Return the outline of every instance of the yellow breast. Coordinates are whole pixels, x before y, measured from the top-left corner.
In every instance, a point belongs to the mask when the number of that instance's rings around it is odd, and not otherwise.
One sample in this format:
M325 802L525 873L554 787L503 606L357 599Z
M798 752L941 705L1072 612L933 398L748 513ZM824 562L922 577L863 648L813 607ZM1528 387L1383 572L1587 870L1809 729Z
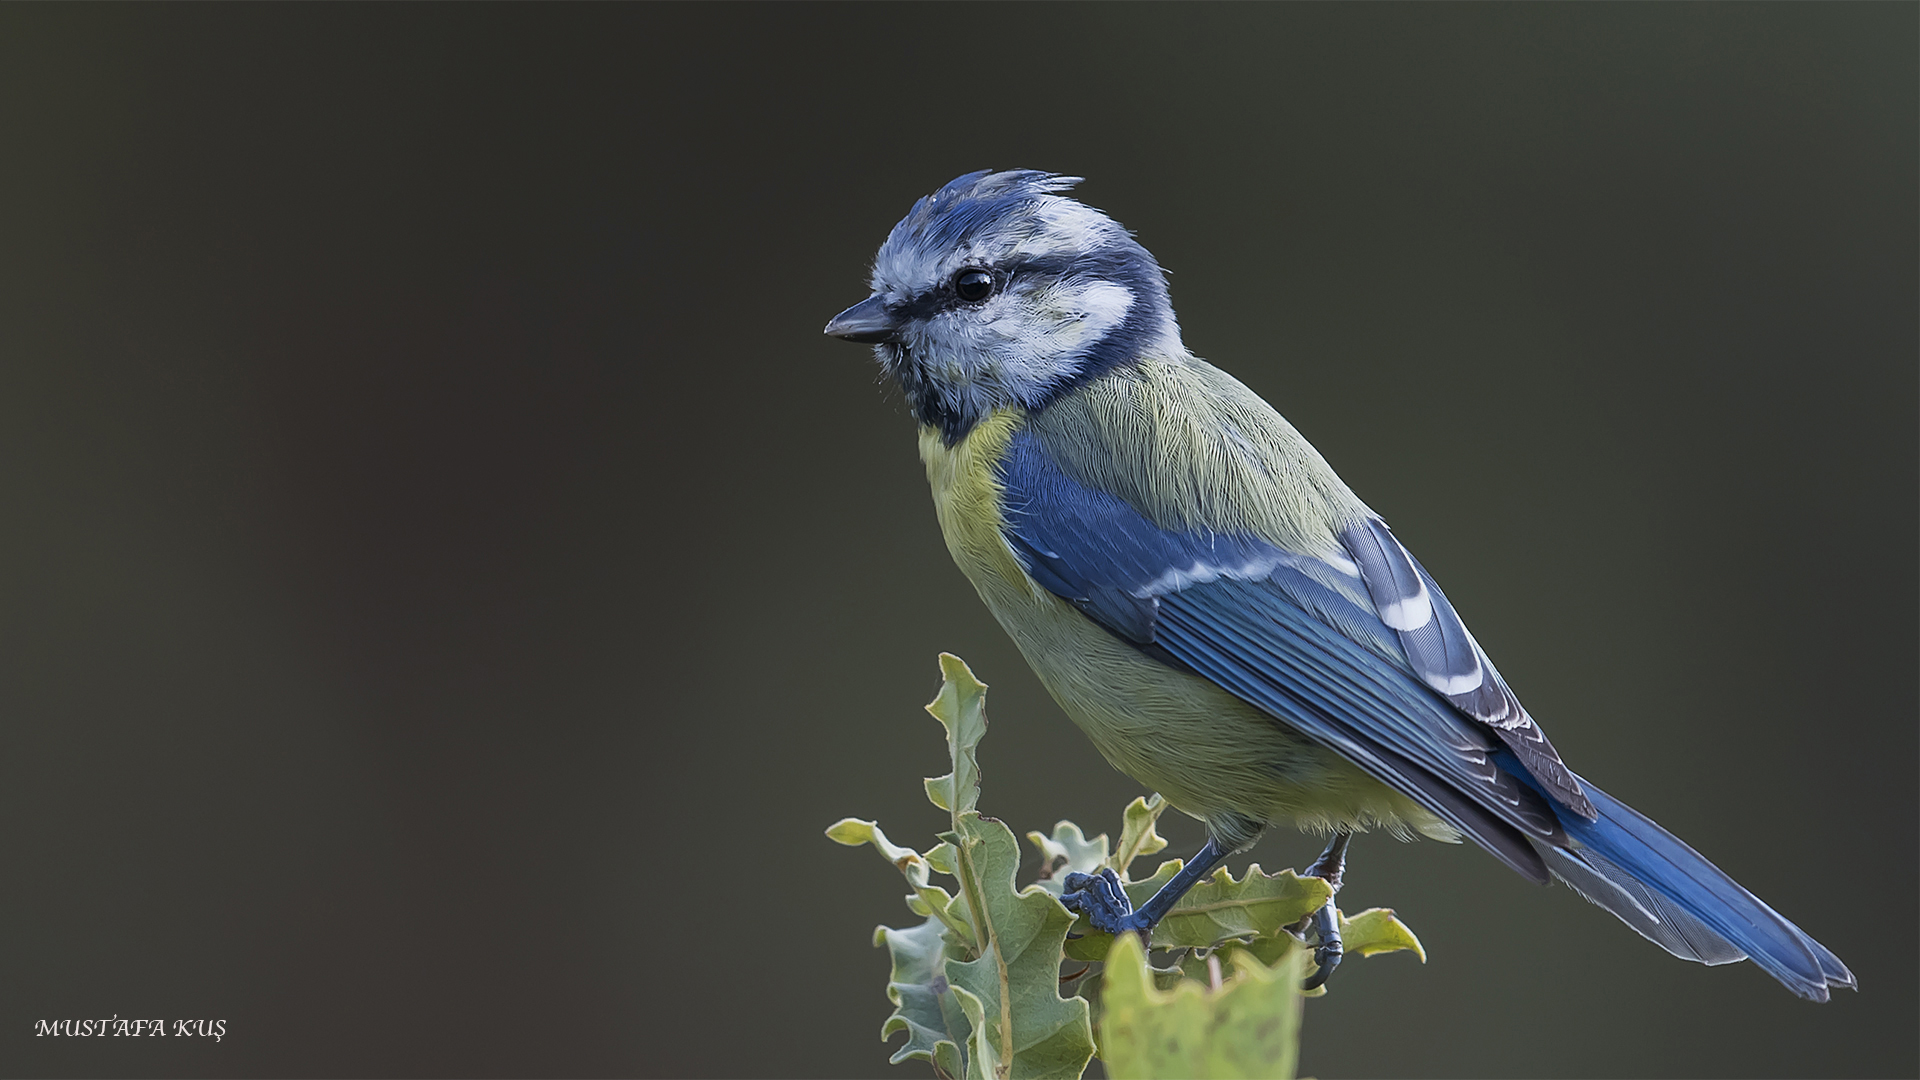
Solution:
M986 598L986 580L1004 588L1031 591L1035 586L1002 538L1001 486L997 472L1015 434L1026 421L1022 412L1000 409L983 420L962 440L950 448L936 427L921 428L920 446L942 531L954 560Z

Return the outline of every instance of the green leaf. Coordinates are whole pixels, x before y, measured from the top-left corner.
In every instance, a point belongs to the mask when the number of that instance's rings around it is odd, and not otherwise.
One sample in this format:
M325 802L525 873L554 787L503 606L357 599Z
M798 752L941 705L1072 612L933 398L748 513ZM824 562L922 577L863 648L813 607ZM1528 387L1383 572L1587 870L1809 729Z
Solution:
M990 1037L985 1012L985 1005L978 996L962 987L955 987L953 991L971 1027L965 1058L964 1080L996 1080L1007 1075L1000 1057L998 1044Z
M1416 937L1389 909L1373 908L1350 917L1338 912L1345 955L1365 957L1398 951L1411 951L1424 963L1424 950ZM1218 952L1223 961L1231 965L1239 962L1243 955L1251 955L1269 967L1289 951L1311 952L1311 947L1288 933L1224 945ZM1328 993L1328 984L1304 993L1308 997L1320 997Z
M933 870L951 876L957 875L956 853L952 845L943 842L927 852L923 856Z
M1104 985L1100 1034L1101 1056L1109 1076L1116 1079L1177 1077L1204 1078L1292 1078L1297 1064L1303 952L1290 951L1283 962L1270 968L1247 956L1216 990L1205 981L1182 980L1169 991L1158 989L1137 936L1128 935L1111 949Z
M931 918L917 926L903 930L881 927L876 930L875 944L887 946L892 960L892 972L886 993L896 1007L883 1026L880 1039L884 1042L897 1032L906 1031L908 1040L889 1058L894 1065L913 1058L941 1065L943 1057L951 1066L947 1075L959 1075L958 1045L965 1044L972 1030L945 974L946 959L940 920Z
M999 821L969 811L959 816L957 834L949 834L957 849L962 888L987 945L977 959L965 963L950 961L946 971L954 986L976 998L979 1011L973 1022L973 1052L969 1054L968 1075L992 1078L1078 1078L1093 1054L1088 1003L1080 998L1062 998L1059 993L1060 957L1072 917L1055 898L1035 886L1016 892L1015 877L1021 856L1013 833Z
M1413 952L1422 963L1427 962L1423 947L1415 935L1395 915L1392 909L1371 908L1350 918L1342 914L1340 921L1345 955L1364 957L1404 950Z
M1123 887L1132 902L1137 906L1153 896L1157 891L1174 877L1184 866L1184 859L1171 859L1163 862L1149 878L1124 881Z
M892 844L875 822L852 818L845 818L826 829L828 838L847 846L873 845L882 856L906 873L910 864L924 861L920 853L911 848Z
M1192 887L1152 931L1153 948L1205 948L1236 938L1273 935L1311 914L1330 899L1331 892L1325 881L1312 877L1300 878L1290 868L1268 876L1254 863L1237 882L1224 866ZM1083 925L1077 931L1085 935L1069 944L1067 955L1076 960L1103 960L1114 938ZM1123 886L1136 908L1145 903L1182 865L1179 860L1168 860L1151 879Z
M1154 793L1149 800L1137 797L1124 810L1121 840L1109 864L1124 881L1135 858L1157 853L1167 847L1167 841L1155 832L1155 824L1167 805L1161 795Z
M984 703L987 688L958 657L944 653L939 658L943 681L940 692L925 708L947 731L950 757L954 766L952 773L925 780L928 797L937 806L957 816L976 808L981 783L975 749L987 730Z
M1332 894L1326 882L1316 877L1299 878L1290 868L1273 875L1263 873L1257 864L1251 864L1242 880L1236 882L1224 866L1194 886L1155 928L1153 945L1163 948L1207 946L1234 937L1271 935L1307 916L1325 904Z
M1271 967L1283 960L1289 953L1297 951L1310 951L1306 943L1288 931L1270 936L1231 942L1221 945L1213 954L1231 968L1250 956L1265 966ZM1183 961L1183 970L1192 977L1204 977L1197 973L1202 969L1191 967L1188 961ZM1204 957L1196 961L1204 966Z
M937 847L924 856L910 848L892 844L875 822L846 818L828 828L827 837L846 846L871 845L900 870L914 892L907 900L909 909L920 916L933 916L942 921L957 940L971 953L978 938L968 919L967 909L943 888L929 884L929 870L934 858L951 859L951 848Z
M1026 834L1027 838L1041 853L1042 862L1036 883L1056 898L1064 891L1064 878L1071 872L1096 873L1108 860L1108 839L1104 833L1088 841L1078 825L1068 821L1057 822L1051 837L1035 831Z
M943 1041L936 1046L933 1061L937 1074L944 1078L958 1078L965 1074L965 1062L961 1052L956 1044Z
M906 1035L891 1061L926 1060L941 1077L1077 1079L1094 1055L1092 1018L1100 1015L1109 1075L1290 1076L1297 1054L1300 977L1309 951L1287 930L1328 900L1326 883L1285 871L1269 876L1253 866L1237 881L1224 868L1194 887L1155 929L1152 946L1173 951L1170 968L1151 968L1136 935L1118 941L1097 932L1068 943L1066 935L1076 922L1057 900L1066 873L1113 867L1137 907L1182 869L1180 860L1166 860L1147 880L1127 881L1132 863L1167 847L1155 826L1167 803L1158 795L1133 801L1125 810L1120 844L1111 850L1106 833L1088 839L1073 822L1058 822L1051 835L1028 833L1043 860L1037 884L1018 890L1019 845L1006 825L977 812L981 779L976 750L986 731L985 687L957 657L941 655L943 686L928 710L944 727L953 771L925 782L930 799L949 812L953 827L926 853L893 843L875 822L846 818L826 831L838 844L870 846L901 871L913 891L906 903L925 921L907 929L878 928L874 943L888 947L893 969L887 993L896 1008L883 1025L882 1039ZM1342 921L1348 953L1364 956L1403 949L1425 958L1418 939L1387 910L1373 909ZM1077 960L1110 962L1067 972L1074 997L1060 996L1062 952ZM935 871L958 880L958 896L929 882Z

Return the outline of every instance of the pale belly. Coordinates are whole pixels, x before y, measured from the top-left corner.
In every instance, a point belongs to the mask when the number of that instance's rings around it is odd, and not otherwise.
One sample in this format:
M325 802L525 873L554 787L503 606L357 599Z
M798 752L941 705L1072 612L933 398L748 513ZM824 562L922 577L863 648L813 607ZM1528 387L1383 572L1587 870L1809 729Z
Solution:
M1167 798L1171 805L1208 823L1211 831L1237 848L1251 843L1265 824L1292 824L1314 831L1378 827L1454 840L1455 832L1434 816L1337 755L1203 678L1166 666L1112 635L1031 580L1001 538L993 465L1020 419L1011 413L992 417L951 450L935 435L921 440L940 524L953 558L1057 702L1114 767Z

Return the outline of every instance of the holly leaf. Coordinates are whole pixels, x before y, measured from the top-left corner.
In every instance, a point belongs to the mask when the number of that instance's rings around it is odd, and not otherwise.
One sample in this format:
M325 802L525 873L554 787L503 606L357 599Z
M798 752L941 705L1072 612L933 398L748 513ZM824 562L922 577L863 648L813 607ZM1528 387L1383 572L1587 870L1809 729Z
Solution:
M1124 881L1132 862L1138 857L1155 854L1167 847L1167 841L1156 833L1155 824L1168 805L1160 794L1155 793L1149 798L1136 797L1124 811L1121 839L1109 864Z
M1293 949L1271 968L1244 954L1230 976L1212 986L1211 980L1181 979L1168 991L1158 987L1136 935L1127 935L1110 950L1104 981L1100 1034L1101 1057L1109 1076L1116 1079L1173 1077L1240 1078L1292 1077L1297 1063L1304 953Z
M946 956L942 922L932 917L909 929L876 928L874 943L888 949L893 966L886 992L896 1009L883 1024L881 1035L883 1043L902 1030L907 1033L907 1041L889 1059L894 1065L912 1059L927 1060L950 1076L959 1076L962 1070L958 1047L966 1043L972 1030L945 974Z
M964 662L951 654L942 653L939 658L943 681L940 691L926 709L946 729L953 772L925 780L927 796L935 805L957 816L976 809L981 782L975 749L987 730L984 703L987 686L979 681Z
M1094 1055L1092 1019L1099 1016L1109 1075L1290 1076L1296 1058L1301 974L1308 950L1288 930L1329 899L1326 883L1285 871L1269 876L1253 866L1238 880L1223 868L1194 887L1155 929L1151 946L1172 951L1169 968L1151 968L1135 934L1118 941L1080 926L1086 937L1066 940L1075 921L1057 899L1067 872L1114 868L1137 908L1183 868L1180 860L1167 860L1144 881L1126 880L1132 863L1167 847L1155 826L1167 803L1159 795L1135 800L1125 809L1120 844L1111 850L1106 833L1088 839L1073 822L1059 822L1050 835L1027 833L1043 860L1038 883L1018 890L1019 845L1006 825L977 812L981 780L976 750L986 731L985 687L958 658L942 654L943 686L927 710L945 729L952 772L925 781L928 798L949 813L954 827L926 852L894 844L875 822L847 817L826 831L839 844L871 847L900 871L912 890L906 902L924 921L908 929L877 928L874 943L888 948L893 970L886 991L895 1008L883 1025L882 1041L906 1035L891 1061L926 1060L941 1077L987 1080L1078 1078ZM1419 941L1388 909L1372 909L1341 920L1348 954L1366 956L1405 949L1425 960ZM1066 971L1073 998L1060 995L1062 952L1076 960L1109 962ZM958 881L957 895L929 882L933 872Z
M1008 1075L1001 1062L999 1045L988 1033L985 1005L977 995L961 987L955 987L954 992L971 1026L964 1062L964 1075L965 1080L997 1080Z
M1270 876L1253 863L1243 878L1235 880L1224 866L1192 887L1152 931L1152 946L1157 949L1208 948L1239 937L1269 937L1306 917L1328 901L1332 892L1323 879L1300 877L1288 868ZM1075 960L1103 960L1114 939L1083 924L1075 929L1084 936L1069 943L1068 955ZM1151 879L1123 886L1136 908L1150 898L1182 865L1179 860L1168 860Z
M1027 839L1039 850L1042 862L1036 883L1056 898L1064 891L1064 878L1071 872L1095 873L1108 861L1108 839L1104 833L1089 840L1084 837L1079 826L1072 821L1057 822L1051 837L1036 831L1027 833Z
M948 869L940 863L951 860L951 849L943 844L924 855L912 849L891 843L876 822L846 817L829 828L825 834L837 843L849 846L871 845L885 858L900 870L913 891L907 898L908 907L917 915L937 917L964 947L971 951L978 937L969 921L966 907L943 888L929 883L929 869Z
M954 876L958 873L953 846L943 842L925 852L923 856L933 870L949 876Z
M971 811L958 816L957 831L942 837L956 847L963 894L986 943L977 958L967 962L949 961L946 974L956 988L977 999L977 1010L961 996L962 1006L972 1020L972 1048L967 1065L969 1077L1078 1078L1094 1053L1088 1005L1082 998L1062 998L1059 992L1060 958L1072 917L1054 897L1035 885L1016 892L1015 877L1021 856L1014 835L1003 823Z
M1417 938L1389 909L1372 908L1350 917L1338 912L1345 955L1365 957L1399 951L1411 951L1424 964L1424 950ZM1267 966L1272 966L1289 951L1310 951L1309 947L1289 932L1224 945L1217 951L1220 958L1229 965L1236 964L1245 956L1250 955ZM1305 992L1306 997L1320 997L1328 992L1328 984ZM1195 971L1190 962L1183 961L1182 968L1191 976Z
M1225 866L1195 885L1155 928L1153 943L1159 948L1206 947L1230 938L1272 935L1318 910L1331 897L1331 890L1323 879L1297 876L1290 868L1271 875L1263 873L1257 863L1250 865L1244 877L1236 882Z
M882 856L910 877L914 866L922 867L921 876L924 880L924 858L914 849L891 843L875 822L852 818L845 818L826 829L827 838L846 846L872 845Z
M1422 964L1427 961L1423 947L1415 935L1397 917L1392 909L1372 908L1350 917L1341 914L1340 923L1345 955L1365 957L1404 950L1413 952Z

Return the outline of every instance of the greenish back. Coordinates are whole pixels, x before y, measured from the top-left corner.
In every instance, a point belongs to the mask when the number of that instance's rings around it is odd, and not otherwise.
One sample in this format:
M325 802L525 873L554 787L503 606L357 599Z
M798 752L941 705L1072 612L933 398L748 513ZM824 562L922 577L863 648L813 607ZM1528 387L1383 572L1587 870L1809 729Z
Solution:
M1152 357L1109 373L1029 418L1029 427L1064 472L1077 481L1121 497L1162 528L1249 533L1296 553L1320 556L1340 551L1336 532L1370 513L1315 449L1277 411L1232 376L1197 357L1186 355Z

